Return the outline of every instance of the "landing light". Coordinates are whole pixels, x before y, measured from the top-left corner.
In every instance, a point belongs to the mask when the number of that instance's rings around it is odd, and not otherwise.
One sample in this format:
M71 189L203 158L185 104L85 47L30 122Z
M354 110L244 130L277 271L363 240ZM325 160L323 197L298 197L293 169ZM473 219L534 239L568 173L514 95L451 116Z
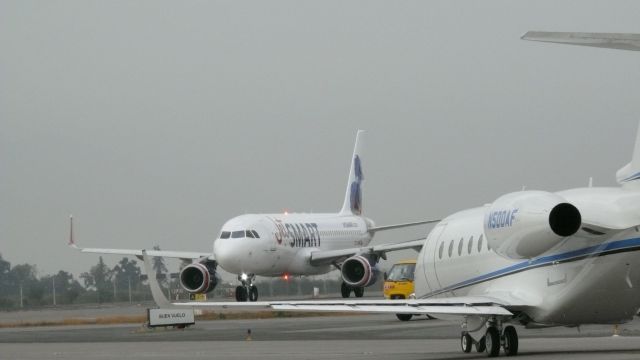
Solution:
M243 280L247 280L248 278L247 274L242 273L244 274L241 275L241 279Z
M289 279L289 275L287 274L283 274L283 279L286 281L290 280Z

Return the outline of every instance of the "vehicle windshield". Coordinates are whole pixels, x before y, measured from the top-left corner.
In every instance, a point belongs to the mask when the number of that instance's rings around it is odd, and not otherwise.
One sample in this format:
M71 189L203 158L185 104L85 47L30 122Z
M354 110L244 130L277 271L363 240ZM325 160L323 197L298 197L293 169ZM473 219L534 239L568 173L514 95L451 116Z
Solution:
M414 281L414 274L415 264L395 264L390 270L388 275L387 280L392 281Z

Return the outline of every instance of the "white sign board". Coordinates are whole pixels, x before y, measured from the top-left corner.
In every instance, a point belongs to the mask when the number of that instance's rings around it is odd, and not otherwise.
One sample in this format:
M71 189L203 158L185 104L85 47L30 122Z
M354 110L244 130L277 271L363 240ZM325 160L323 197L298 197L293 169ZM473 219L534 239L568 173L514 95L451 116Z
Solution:
M190 325L195 324L194 312L193 309L148 309L148 316L149 326L162 326L185 325Z

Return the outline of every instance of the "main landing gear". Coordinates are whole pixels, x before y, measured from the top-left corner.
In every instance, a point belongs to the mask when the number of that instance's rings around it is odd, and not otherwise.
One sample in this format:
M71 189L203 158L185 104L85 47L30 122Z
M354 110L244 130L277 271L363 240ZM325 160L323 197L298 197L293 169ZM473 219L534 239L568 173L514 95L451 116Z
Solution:
M245 302L249 301L254 302L258 300L258 291L257 287L253 283L254 278L255 280L255 275L251 274L242 274L238 276L238 280L243 284L236 287L235 296L237 302Z
M500 326L496 323L490 323L490 325L486 327L486 331L482 337L478 340L475 340L468 331L463 331L461 335L460 342L461 348L464 353L471 353L473 345L478 353L485 352L488 357L498 357L502 346L505 356L516 356L518 352L518 336L514 326L506 326L501 331Z
M343 298L349 298L352 291L354 292L355 297L359 298L363 297L364 293L364 287L352 287L348 285L343 281L341 285L341 294Z

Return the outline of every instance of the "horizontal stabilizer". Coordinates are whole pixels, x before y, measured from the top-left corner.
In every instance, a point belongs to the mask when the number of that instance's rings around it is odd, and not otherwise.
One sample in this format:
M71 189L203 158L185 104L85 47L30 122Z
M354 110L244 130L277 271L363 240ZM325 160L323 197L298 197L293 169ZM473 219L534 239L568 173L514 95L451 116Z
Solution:
M556 43L563 44L576 45L623 50L640 51L640 34L626 33L597 33L575 32L557 32L535 31L529 31L521 37L525 40Z

